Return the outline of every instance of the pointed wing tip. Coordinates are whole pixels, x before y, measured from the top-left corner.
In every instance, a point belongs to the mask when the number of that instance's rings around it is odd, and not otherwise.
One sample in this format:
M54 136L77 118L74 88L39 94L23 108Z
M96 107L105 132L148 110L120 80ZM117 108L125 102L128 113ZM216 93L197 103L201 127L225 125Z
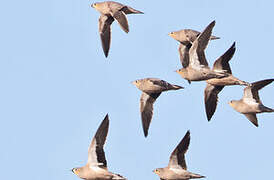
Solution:
M105 117L102 123L103 124L107 123L107 127L109 123L109 117L108 112L105 116Z
M254 122L251 123L257 128L259 127L259 124Z
M188 130L185 135L186 137L190 137L190 130Z
M108 57L108 53L110 53L106 50L104 50L104 54L106 59Z
M210 122L211 119L215 111L212 113L206 106L206 114L208 122Z
M146 130L144 130L144 135L146 139L148 135L148 131Z
M209 25L211 26L215 26L216 22L214 19Z

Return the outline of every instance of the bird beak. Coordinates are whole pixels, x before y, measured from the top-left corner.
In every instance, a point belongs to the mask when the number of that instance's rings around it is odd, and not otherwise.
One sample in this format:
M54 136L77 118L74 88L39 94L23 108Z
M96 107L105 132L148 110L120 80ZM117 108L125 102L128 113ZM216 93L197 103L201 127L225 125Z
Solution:
M168 33L169 36L173 38L174 36L174 34L172 33Z
M94 8L95 8L94 2L92 5L91 3L91 7Z
M74 174L74 168L70 170L73 172Z

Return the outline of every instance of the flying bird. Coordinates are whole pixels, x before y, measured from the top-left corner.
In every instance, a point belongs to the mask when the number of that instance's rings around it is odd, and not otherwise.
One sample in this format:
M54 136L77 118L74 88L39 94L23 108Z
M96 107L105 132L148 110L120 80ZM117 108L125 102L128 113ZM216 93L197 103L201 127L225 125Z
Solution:
M109 126L109 119L107 114L104 119L100 125L94 137L93 138L88 150L88 161L86 165L82 167L72 169L72 172L82 179L89 180L99 180L97 179L106 180L125 180L127 179L118 174L114 174L114 173L108 171L107 166L107 162L105 157L105 153L103 147L105 143L108 132Z
M251 86L246 87L244 90L244 94L242 99L238 100L233 100L229 102L229 105L235 109L238 112L245 115L249 121L250 120L256 127L258 127L258 123L256 115L257 113L270 112L274 112L274 109L269 108L263 105L260 99L258 91L267 85L273 82L274 80L274 79L266 79L264 80L258 81L251 84Z
M199 178L203 178L206 176L204 176L187 171L187 167L185 159L185 153L187 152L190 142L190 133L188 130L187 132L181 141L174 150L171 155L170 158L168 166L164 168L158 168L152 171L159 176L161 180L186 180Z
M189 51L192 45L192 44L200 34L201 32L196 31L191 29L182 29L184 30L174 31L169 33L168 35L179 42L180 42L179 49L178 49L180 57L180 60L183 66L187 66L189 57ZM210 36L210 40L221 39L218 37L214 36Z
M206 113L209 122L211 118L216 110L217 105L218 101L218 95L222 89L226 86L235 85L240 85L249 86L250 84L244 81L238 79L232 75L232 72L229 63L234 54L236 49L235 45L235 41L230 48L221 56L216 60L213 66L213 70L219 71L226 70L226 71L229 75L227 77L221 78L215 78L206 80L207 84L207 85L204 91L204 98Z
M212 21L205 29L194 41L192 45L189 50L189 58L184 58L186 59L182 62L183 68L180 69L176 71L179 74L190 83L192 82L190 81L201 81L213 78L220 78L225 77L227 76L226 71L219 71L211 70L208 65L208 63L206 59L204 51L206 48L208 44L209 40L211 36L212 30L215 25L215 21Z
M138 80L132 82L136 87L142 91L142 94L140 100L140 108L142 123L144 133L145 137L147 137L149 128L153 114L153 105L156 100L160 95L161 93L165 91L182 89L183 87L176 85L170 84L166 81L155 78L147 78Z
M129 27L126 15L129 14L143 14L143 12L134 9L130 7L117 2L111 1L104 1L106 2L101 2L93 3L91 6L101 13L101 15L99 19L99 31L102 45L105 56L106 57L107 57L109 52L111 40L111 25L114 20L116 20L124 32L128 33L129 31Z

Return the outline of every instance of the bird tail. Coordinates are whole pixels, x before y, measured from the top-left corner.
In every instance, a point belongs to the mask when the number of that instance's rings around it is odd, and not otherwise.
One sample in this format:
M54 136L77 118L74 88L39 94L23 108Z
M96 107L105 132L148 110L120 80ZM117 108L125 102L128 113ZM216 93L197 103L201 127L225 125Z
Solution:
M114 174L113 180L128 180L119 174Z
M184 87L177 85L172 85L171 87L171 91L172 90L184 89Z
M142 12L137 10L132 8L132 7L127 6L122 9L126 14L145 14Z
M239 85L250 86L251 86L251 84L245 81L239 80Z
M198 174L191 173L190 176L190 178L195 179L200 178L204 178L206 177Z
M211 35L210 40L214 40L219 39L221 38L216 36L212 36Z
M269 108L265 106L263 108L263 112L274 112L274 109Z

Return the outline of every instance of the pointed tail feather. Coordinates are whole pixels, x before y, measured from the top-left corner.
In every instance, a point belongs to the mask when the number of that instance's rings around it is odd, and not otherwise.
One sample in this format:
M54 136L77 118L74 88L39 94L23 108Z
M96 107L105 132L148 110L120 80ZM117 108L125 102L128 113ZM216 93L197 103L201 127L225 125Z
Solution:
M239 85L250 86L251 86L251 84L245 81L240 80L239 83Z
M128 180L125 178L119 174L114 174L116 175L112 178L115 180Z
M211 35L210 40L214 40L219 39L221 38L216 36L212 36Z
M126 7L123 7L122 11L123 11L127 14L145 14L143 12L139 11L128 6L124 6Z
M274 112L274 109L269 108L264 106L263 111L264 112Z
M189 176L194 179L199 178L205 178L207 176L203 176L198 174L195 174L193 173Z
M184 89L184 87L177 85L172 85L172 90Z

